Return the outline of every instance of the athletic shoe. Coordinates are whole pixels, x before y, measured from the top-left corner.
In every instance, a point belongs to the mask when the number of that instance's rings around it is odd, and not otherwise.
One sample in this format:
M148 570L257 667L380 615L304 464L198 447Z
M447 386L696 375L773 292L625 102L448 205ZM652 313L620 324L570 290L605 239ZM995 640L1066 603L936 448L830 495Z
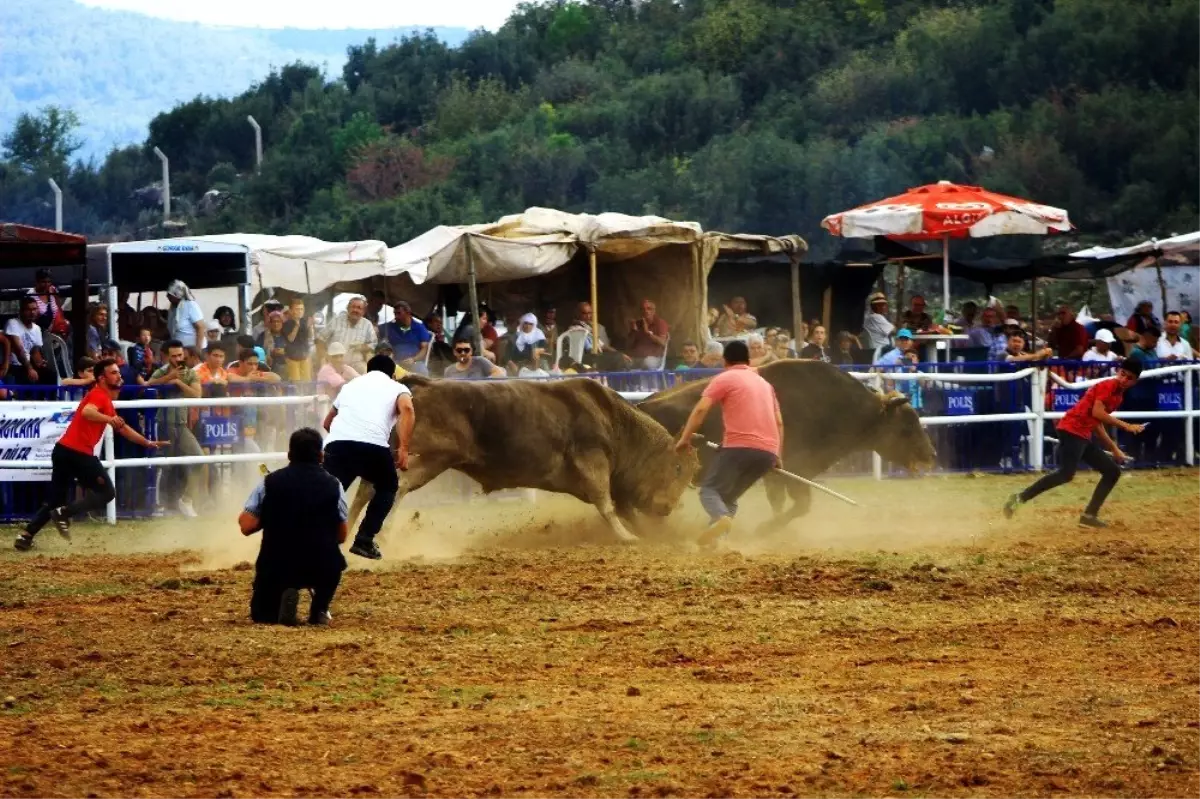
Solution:
M52 508L50 515L50 520L60 535L69 542L71 540L70 531L70 519L64 515L64 508Z
M730 531L733 523L732 517L726 516L722 516L712 523L700 536L697 540L697 544L703 549L710 549L714 547L719 539Z
M1018 506L1023 504L1019 494L1011 494L1003 508L1004 517L1011 520Z
M1100 520L1097 516L1085 513L1080 516L1078 523L1080 527L1099 529L1104 529L1109 527L1108 523Z
M299 602L299 591L293 588L291 589L286 589L282 594L279 612L278 623L289 626L295 626L299 624L297 616L297 610Z
M308 624L314 626L328 626L332 619L332 614L328 611L324 611L317 614L310 614Z
M382 553L373 541L361 541L356 539L350 549L351 553L365 558L377 560L382 558Z
M177 508L182 515L188 518L196 518L198 515L190 500L180 499L177 504Z
M27 551L31 549L33 545L33 536L26 532L21 532L17 537L14 543L14 548L19 551Z

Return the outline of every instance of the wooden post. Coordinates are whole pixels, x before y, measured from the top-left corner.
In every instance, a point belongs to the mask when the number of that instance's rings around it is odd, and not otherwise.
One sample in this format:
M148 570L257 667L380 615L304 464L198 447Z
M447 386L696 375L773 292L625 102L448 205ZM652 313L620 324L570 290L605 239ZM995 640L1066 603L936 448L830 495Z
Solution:
M598 289L596 252L594 246L589 246L588 252L589 258L590 286L590 295L593 317L592 322L593 354L599 354L600 348L598 313Z
M1162 302L1160 319L1165 320L1167 312L1172 309L1168 305L1167 289L1161 264L1161 258L1157 253L1155 256L1155 267L1160 288Z
M827 285L824 290L822 301L822 325L825 327L827 335L827 343L830 328L832 297L832 285Z
M793 336L798 335L803 321L803 316L801 298L800 264L798 259L794 258L791 261L791 282L792 304L792 325L791 329Z
M901 318L903 314L903 308L905 296L905 289L906 267L904 263L900 263L897 281L897 294L893 322L899 328Z
M477 290L476 272L473 255L472 237L468 235L465 240L468 269L468 284L470 311L474 331L473 348L476 354L482 356L483 350Z

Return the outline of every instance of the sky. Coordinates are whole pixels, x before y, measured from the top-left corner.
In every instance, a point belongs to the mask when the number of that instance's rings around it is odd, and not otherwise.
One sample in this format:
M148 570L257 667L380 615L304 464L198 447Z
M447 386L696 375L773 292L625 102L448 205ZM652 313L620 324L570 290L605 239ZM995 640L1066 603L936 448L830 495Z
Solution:
M195 3L165 3L160 0L78 0L85 5L116 10L133 11L160 18L217 25L281 28L379 28L438 25L496 30L506 19L518 0L443 0L420 2L412 0L241 0L205 0Z

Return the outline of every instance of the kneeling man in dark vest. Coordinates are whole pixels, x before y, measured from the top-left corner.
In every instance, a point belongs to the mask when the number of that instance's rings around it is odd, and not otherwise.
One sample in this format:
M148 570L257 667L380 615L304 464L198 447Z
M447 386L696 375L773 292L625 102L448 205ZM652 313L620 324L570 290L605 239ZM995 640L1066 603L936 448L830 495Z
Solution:
M261 530L263 534L251 599L251 619L257 623L299 624L296 614L300 588L312 589L313 594L308 624L327 625L331 618L329 608L347 562L338 546L346 541L348 511L347 500L339 482L323 468L322 438L319 432L308 427L292 433L289 443L289 465L267 475L252 492L238 520L242 534L250 535Z

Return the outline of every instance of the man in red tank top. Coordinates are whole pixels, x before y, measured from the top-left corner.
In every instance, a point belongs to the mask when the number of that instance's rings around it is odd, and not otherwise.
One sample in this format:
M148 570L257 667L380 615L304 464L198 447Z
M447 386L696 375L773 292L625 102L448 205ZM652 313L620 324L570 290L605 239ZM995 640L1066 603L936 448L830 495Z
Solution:
M115 492L107 472L95 451L108 425L138 446L153 448L165 446L166 442L151 442L128 426L115 410L113 399L118 396L123 382L119 367L113 359L104 359L93 366L94 386L79 404L65 432L52 451L51 503L44 505L17 538L15 548L23 551L32 548L34 537L48 522L52 522L63 537L70 541L69 522L73 516L102 508L115 498ZM85 490L83 498L67 504L71 487L75 481Z
M1114 378L1102 381L1090 387L1080 399L1057 424L1059 467L1057 471L1045 475L1021 493L1011 495L1004 507L1004 515L1010 519L1017 507L1043 493L1071 481L1082 460L1102 475L1090 501L1079 520L1080 527L1103 528L1109 526L1097 517L1100 508L1121 475L1119 464L1129 459L1110 437L1104 425L1112 425L1132 434L1140 434L1146 425L1128 423L1111 415L1121 404L1125 392L1136 383L1142 371L1142 360L1126 357ZM1107 455L1093 440L1094 433L1112 456Z

